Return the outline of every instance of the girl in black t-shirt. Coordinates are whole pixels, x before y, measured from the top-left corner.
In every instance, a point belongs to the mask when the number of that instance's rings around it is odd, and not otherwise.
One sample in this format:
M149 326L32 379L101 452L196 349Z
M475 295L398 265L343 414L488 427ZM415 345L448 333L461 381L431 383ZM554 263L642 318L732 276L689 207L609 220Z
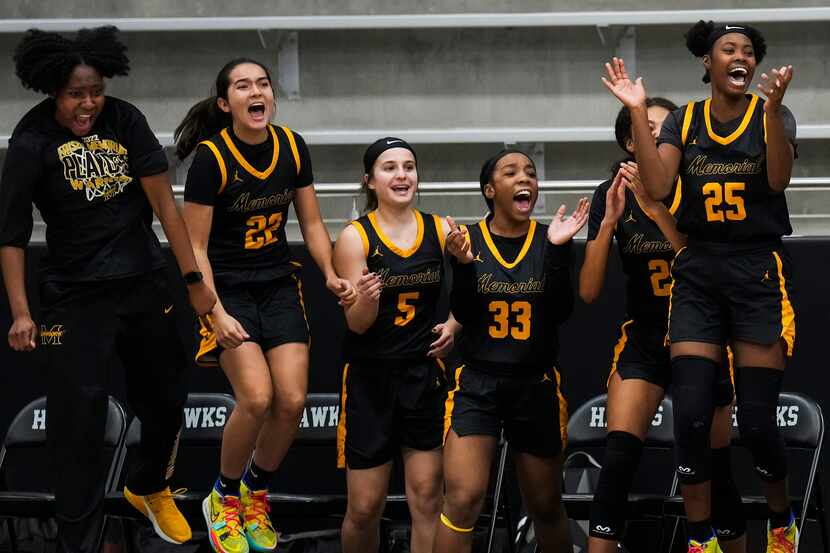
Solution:
M792 551L797 548L798 534L788 495L786 454L776 421L777 402L787 361L793 352L795 333L791 267L780 237L792 233L785 197L795 158L795 121L782 101L793 74L792 66L784 66L763 74L759 87L766 100L747 92L758 64L763 60L767 47L761 32L747 25L698 22L686 34L687 48L702 60L705 71L703 81L711 84L711 96L704 101L692 102L672 114L664 123L657 147L650 138L645 112L646 92L641 79L630 80L622 60L615 58L607 66L606 87L631 110L636 155L642 180L650 196L657 201L667 196L677 176L681 178L683 199L678 218L678 230L688 235L688 246L677 254L672 267L673 279L669 315L678 478L702 496L708 495L711 461L709 435L713 409L712 381L719 369L722 348L728 341L734 350L738 424L741 437L750 450L770 509L767 551ZM719 551L709 520L689 513L690 548Z
M216 78L215 95L193 106L176 131L178 156L183 159L196 150L186 183L184 214L201 270L219 298L211 314L201 320L198 364L219 363L233 387L237 404L225 427L219 478L202 505L213 548L219 553L243 553L249 549L268 552L276 547L277 536L268 516L267 486L296 435L306 396L309 336L297 263L292 261L284 231L289 205L293 202L308 249L324 274L327 287L348 304L356 295L349 281L339 278L333 269L331 242L319 211L308 150L301 136L287 128L270 124L276 106L270 73L262 64L249 59L233 59L222 68Z
M13 350L32 351L39 342L48 359L48 439L53 466L60 548L70 551L93 548L87 541L100 535L91 528L102 522L101 500L106 471L103 444L107 407L107 387L112 356L117 355L125 367L128 399L143 425L139 458L123 492L129 502L152 520L161 538L178 544L191 538L190 528L174 505L167 481L172 471L186 390L185 360L175 325L174 301L167 287L162 250L151 225L153 211L158 216L187 284L191 303L199 315L209 312L215 301L214 293L201 281L186 230L173 199L165 154L138 108L122 100L105 96L105 78L128 74L129 63L114 26L82 30L72 39L34 29L27 32L14 52L16 73L24 86L50 96L23 116L11 136L0 188L0 260L13 318L8 340ZM24 281L24 252L33 231L32 203L38 208L46 225L47 258L41 263L41 337L30 313Z

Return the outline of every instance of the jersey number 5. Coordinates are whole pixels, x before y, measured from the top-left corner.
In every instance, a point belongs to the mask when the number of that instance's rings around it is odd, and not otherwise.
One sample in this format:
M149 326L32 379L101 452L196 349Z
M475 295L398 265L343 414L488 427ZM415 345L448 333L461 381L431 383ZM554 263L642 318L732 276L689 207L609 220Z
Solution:
M526 301L516 301L509 304L505 301L491 301L488 306L489 312L494 314L494 321L496 324L489 326L489 334L492 338L501 339L506 338L510 334L514 339L521 340L526 340L530 337L531 321L531 304ZM509 313L515 313L516 326L510 326Z
M262 215L251 216L246 222L246 226L250 227L246 232L244 245L245 249L258 249L278 241L277 232L282 222L283 216L281 212L271 214L267 219Z
M746 219L746 213L743 198L736 193L745 191L745 183L741 182L727 182L723 184L716 182L709 182L704 185L702 191L705 198L705 207L708 222L740 221Z
M670 269L669 264L666 260L658 259L654 259L648 262L648 267L651 272L651 276L650 279L653 290L655 296L670 296Z
M405 292L398 295L397 309L402 313L394 319L394 324L397 326L404 326L410 322L414 317L416 310L415 306L407 302L417 300L419 296L419 292Z

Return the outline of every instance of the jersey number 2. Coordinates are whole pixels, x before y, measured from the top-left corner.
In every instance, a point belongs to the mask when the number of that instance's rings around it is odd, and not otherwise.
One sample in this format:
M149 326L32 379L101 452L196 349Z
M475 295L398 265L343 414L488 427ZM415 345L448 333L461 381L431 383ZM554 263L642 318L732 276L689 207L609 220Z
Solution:
M744 204L744 199L736 193L745 191L746 184L742 182L727 182L723 184L716 182L708 182L703 187L702 191L705 198L705 207L708 222L740 221L746 219L746 212Z
M671 287L670 284L670 269L669 264L666 260L654 259L648 262L648 267L651 272L651 276L650 279L653 290L654 296L669 296Z
M245 249L258 249L278 241L277 232L282 222L283 216L281 212L271 214L267 219L262 215L251 216L246 222L246 226L250 227L245 234L245 241L244 245Z
M398 295L397 309L402 313L394 319L394 324L397 326L404 326L410 322L414 318L416 310L415 306L407 302L417 300L419 296L419 292L405 292Z
M526 301L516 301L509 304L505 301L491 301L488 306L489 312L494 314L494 325L489 326L489 334L492 338L501 339L506 338L509 333L514 339L521 340L526 340L530 337L531 321L531 304ZM515 326L510 326L509 315L511 312L516 314L515 318L516 322Z

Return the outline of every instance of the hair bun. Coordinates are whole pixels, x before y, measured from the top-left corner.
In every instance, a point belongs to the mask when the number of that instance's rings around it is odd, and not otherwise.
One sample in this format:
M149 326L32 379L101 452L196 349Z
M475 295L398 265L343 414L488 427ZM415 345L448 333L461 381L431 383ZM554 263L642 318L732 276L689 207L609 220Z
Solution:
M707 54L709 50L708 39L709 35L713 31L715 26L713 21L708 21L698 20L685 34L687 48L695 57L701 57Z

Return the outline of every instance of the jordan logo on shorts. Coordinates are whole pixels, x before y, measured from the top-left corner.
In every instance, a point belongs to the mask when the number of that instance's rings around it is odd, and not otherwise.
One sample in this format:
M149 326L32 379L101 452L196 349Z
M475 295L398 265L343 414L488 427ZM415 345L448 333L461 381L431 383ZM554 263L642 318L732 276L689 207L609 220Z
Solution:
M47 329L46 325L41 325L41 329L40 333L41 339L41 344L45 346L58 346L63 345L61 340L65 332L63 325L57 324L51 326L51 328Z

